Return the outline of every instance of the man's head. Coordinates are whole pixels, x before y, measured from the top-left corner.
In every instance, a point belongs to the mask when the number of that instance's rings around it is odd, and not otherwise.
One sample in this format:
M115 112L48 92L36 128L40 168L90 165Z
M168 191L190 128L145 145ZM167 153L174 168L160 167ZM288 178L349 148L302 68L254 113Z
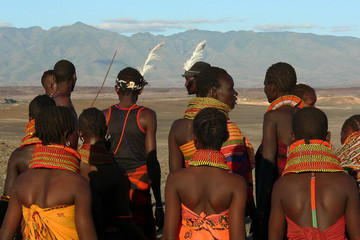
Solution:
M232 77L223 69L216 67L211 67L202 71L198 76L196 82L196 86L197 92L200 97L211 97L216 99L230 106L230 108L234 108L237 98L235 97L239 94L234 90L234 83Z
M47 95L43 94L45 95L40 95L36 97L30 102L29 107L29 120L33 119L37 119L38 116L42 109L46 108L47 107L55 106L56 105L54 100Z
M76 71L75 67L70 61L66 60L59 60L54 66L54 72L56 84L58 85L66 83L67 84L71 84L71 91L73 91L76 83L77 78L76 75Z
M49 71L45 71L42 76L41 79L42 86L43 86L47 95L50 95L56 91L56 85L55 81L54 70L47 70Z
M330 132L328 132L328 122L326 114L321 110L316 108L306 107L296 112L293 118L292 124L293 132L293 140L298 140L303 139L307 140L316 139L330 141Z
M84 138L85 139L84 143L87 143L87 139L91 137L102 138L104 138L106 134L107 130L105 117L102 111L101 111L96 108L89 108L84 110L81 114L79 118L79 123L78 127L79 131L79 136Z
M195 117L193 123L193 130L195 142L196 146L202 149L216 150L220 150L223 143L228 139L229 135L227 128L227 119L224 113L215 108L203 108Z
M205 62L199 61L200 62L196 62L187 72L186 70L184 74L181 75L185 78L185 86L187 89L189 95L197 93L195 85L196 79L200 72L210 67L211 67L211 65Z
M68 107L58 106L54 106L45 108L40 112L38 117L35 122L36 136L41 140L43 145L56 144L60 144L64 145L68 140L71 143L71 147L76 148L78 135L75 131L77 120L74 115Z
M138 70L130 67L128 67L123 69L119 72L116 80L116 84L115 89L117 91L118 95L120 91L127 95L132 94L139 94L143 88L147 83L143 76L142 76Z
M294 89L293 94L293 95L297 96L302 99L304 103L304 107L315 107L315 102L316 104L317 98L316 93L314 89L308 85L304 84L297 84Z
M342 127L341 132L341 144L344 144L345 140L353 133L357 131L360 131L360 115L353 115L345 121Z
M266 73L264 83L264 91L267 97L269 102L271 102L277 98L284 95L292 93L295 87L297 79L296 73L294 68L290 64L279 62L269 67Z

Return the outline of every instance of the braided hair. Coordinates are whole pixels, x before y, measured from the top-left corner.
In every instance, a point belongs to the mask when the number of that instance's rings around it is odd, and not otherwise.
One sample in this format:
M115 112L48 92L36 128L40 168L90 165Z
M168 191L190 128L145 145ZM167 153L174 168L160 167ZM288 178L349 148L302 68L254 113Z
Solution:
M78 128L83 132L84 137L104 137L106 134L107 130L105 117L102 111L101 111L96 108L89 108L84 110L81 114L79 118L79 124Z
M295 70L290 64L282 62L277 62L279 63L274 64L268 68L265 76L265 80L269 83L273 83L278 90L283 93L288 94L292 93L296 85L297 79L296 73Z
M210 89L214 87L217 89L220 88L220 79L224 76L228 75L228 73L224 69L217 67L209 67L200 72L196 79L195 85L196 87L197 93L198 93L200 97L206 97Z
M61 106L53 106L51 107L46 107L39 113L38 117L35 122L35 133L37 137L41 140L43 145L56 144L61 144L61 138L66 134L70 136L75 130L76 122L77 122L75 116L69 108Z
M29 115L30 119L37 119L40 112L43 108L52 106L56 106L56 104L54 100L50 97L45 94L43 95L39 95L32 100L29 105Z
M224 113L215 108L203 108L195 117L193 123L193 132L195 136L199 141L203 149L207 149L220 150L223 143L227 140L228 136L227 125L227 119Z

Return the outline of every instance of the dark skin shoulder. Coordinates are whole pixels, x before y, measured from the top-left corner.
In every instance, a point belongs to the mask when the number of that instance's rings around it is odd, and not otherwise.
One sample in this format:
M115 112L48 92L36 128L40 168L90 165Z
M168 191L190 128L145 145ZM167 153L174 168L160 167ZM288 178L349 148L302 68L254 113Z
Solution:
M217 214L229 209L229 223L230 239L245 239L245 233L244 222L246 199L246 185L244 180L241 176L230 174L223 170L218 168L202 166L203 167L191 167L184 169L179 169L170 173L167 180L165 193L166 195L166 210L165 225L163 239L177 239L179 222L181 218L181 204L183 204L197 214L204 212L206 215Z
M360 236L360 205L356 184L352 177L344 173L315 173L316 181L316 197L317 219L319 230L324 231L335 223L341 216L345 215L346 223L346 227L351 238L349 239L358 239ZM286 220L285 215L302 228L308 227L312 227L310 183L311 173L304 173L300 174L292 174L282 178L277 181L274 186L272 196L272 206L269 227L269 239L282 239L285 229Z
M263 127L263 157L271 162L275 164L277 148L277 140L287 145L291 145L292 121L293 115L300 109L289 106L284 106L280 108L272 111L267 112L264 116Z
M34 145L28 145L23 147L15 149L14 151L11 155L8 161L7 172L6 181L5 179L4 193L5 195L9 195L12 187L17 177L22 173L28 170L28 166L33 154L34 150Z
M193 140L193 120L185 119L179 119L174 121L171 127L168 138L169 161L169 166L170 172L180 168L185 168L183 155L179 147L184 144L189 142Z
M56 106L63 106L67 107L71 109L77 118L77 114L73 105L70 97L65 95L60 95L58 96L57 96L53 98L56 104Z
M92 219L91 210L91 196L89 184L81 175L65 170L36 169L25 172L17 178L11 193L11 197L8 210L3 223L1 234L3 238L1 239L11 239L18 227L21 218L22 206L29 207L35 204L42 208L46 208L64 205L75 205L75 222L77 231L80 239L96 239L96 235Z

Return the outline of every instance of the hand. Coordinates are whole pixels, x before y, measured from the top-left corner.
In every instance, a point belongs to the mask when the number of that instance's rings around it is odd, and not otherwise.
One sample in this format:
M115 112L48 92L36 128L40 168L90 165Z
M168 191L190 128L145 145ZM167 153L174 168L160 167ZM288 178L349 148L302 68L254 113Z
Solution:
M163 208L160 208L156 207L155 212L155 224L158 228L158 230L162 229L164 225L164 212Z

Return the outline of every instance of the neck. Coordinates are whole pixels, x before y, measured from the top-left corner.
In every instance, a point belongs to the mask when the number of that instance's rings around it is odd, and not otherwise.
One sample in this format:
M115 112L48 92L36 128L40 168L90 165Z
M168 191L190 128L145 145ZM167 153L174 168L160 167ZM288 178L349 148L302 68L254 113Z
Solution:
M136 94L136 96L129 94L131 95L122 95L124 96L119 95L119 101L120 99L119 106L119 107L126 108L128 108L134 105L135 104L136 104L138 96Z
M66 82L62 83L61 83L56 86L58 86L56 92L61 92L59 91L64 92L62 93L66 96L69 96L70 98L71 94L71 88L72 88L71 84L70 84Z

